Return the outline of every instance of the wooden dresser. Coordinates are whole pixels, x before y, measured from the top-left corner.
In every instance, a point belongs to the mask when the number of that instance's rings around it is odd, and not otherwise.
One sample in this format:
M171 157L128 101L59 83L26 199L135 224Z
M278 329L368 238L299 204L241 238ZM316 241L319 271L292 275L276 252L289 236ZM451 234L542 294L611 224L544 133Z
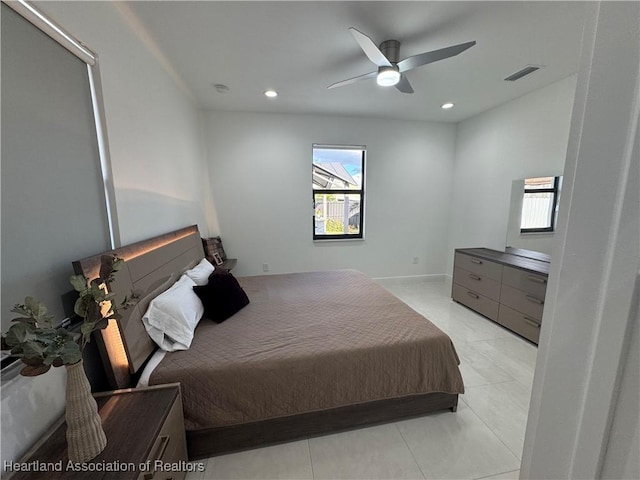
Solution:
M107 445L104 451L94 459L84 464L70 464L67 455L64 417L46 433L37 444L10 468L5 464L2 478L19 479L72 479L155 480L184 480L188 465L183 415L179 384L170 384L137 389L127 389L95 395L107 440ZM23 468L32 471L14 471Z
M504 252L483 248L471 248L469 249L456 249L455 254L452 293L453 299L535 343L538 343L544 305L549 268L549 255L517 249L508 249Z

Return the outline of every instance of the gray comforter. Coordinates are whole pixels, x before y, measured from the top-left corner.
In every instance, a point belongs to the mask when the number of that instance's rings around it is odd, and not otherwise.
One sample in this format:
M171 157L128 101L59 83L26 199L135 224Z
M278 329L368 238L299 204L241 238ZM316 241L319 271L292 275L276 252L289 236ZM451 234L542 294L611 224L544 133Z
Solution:
M230 425L372 401L434 392L463 393L464 389L455 349L448 336L422 316L360 272L347 270L295 274L243 277L238 279L252 302L221 325L202 318L190 350L168 353L150 377L150 384L181 382L186 429L191 430Z

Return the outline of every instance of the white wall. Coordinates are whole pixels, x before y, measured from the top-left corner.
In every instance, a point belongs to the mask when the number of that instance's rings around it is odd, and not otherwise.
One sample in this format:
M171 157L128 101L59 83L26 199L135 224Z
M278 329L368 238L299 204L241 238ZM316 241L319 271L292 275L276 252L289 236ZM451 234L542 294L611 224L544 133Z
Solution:
M453 252L454 248L485 247L504 250L506 240L512 181L528 177L561 175L564 167L576 78L570 77L459 123L457 133L455 162L451 203L451 231L449 245L447 272L452 272Z
M444 273L447 248L448 213L455 135L455 125L357 118L243 113L210 112L208 129L210 173L223 241L230 256L238 258L237 274L241 275L262 274L262 263L269 263L271 273L347 268L358 269L373 277L438 274ZM367 147L365 193L365 241L312 242L312 214L311 171L312 143L362 145ZM420 257L417 266L412 263L413 257Z
M39 7L98 54L100 64L109 143L122 244L127 244L191 224L199 224L204 234L216 232L215 216L205 212L203 204L207 183L206 169L200 136L201 121L200 114L191 95L186 90L127 7L113 2L47 2L38 2Z
M640 312L638 312L630 335L630 342L624 365L624 370L622 376L606 453L603 463L602 478L610 480L617 479L623 480L628 479L640 478L640 427L640 371L638 367L640 363Z
M638 373L637 337L630 339L638 321L638 293L640 289L640 120L640 2L589 2L564 176L566 205L560 211L547 292L522 461L521 478L552 479L621 478L639 478L638 451L638 422L640 407L637 401Z
M203 233L216 233L215 208L211 202L205 212L203 204L209 188L201 138L201 117L189 95L180 85L140 36L141 32L130 25L131 19L126 16L126 9L111 2L37 2L41 9L98 54L101 69L105 109L122 243L129 243L190 224L198 223ZM62 368L35 379L19 377L2 387L2 461L15 459L31 445L64 411L64 388L66 376Z

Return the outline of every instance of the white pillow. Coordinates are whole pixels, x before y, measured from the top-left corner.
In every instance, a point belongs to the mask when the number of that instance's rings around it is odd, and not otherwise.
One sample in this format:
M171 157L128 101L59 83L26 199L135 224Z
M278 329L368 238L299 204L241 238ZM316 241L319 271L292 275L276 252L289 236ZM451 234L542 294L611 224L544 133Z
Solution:
M143 318L143 323L149 335L160 348L166 351L185 350L189 348L193 338L194 331L204 312L204 308L201 302L193 290L195 282L186 275L182 275L178 281L166 291L152 300Z
M198 265L191 269L186 271L185 274L195 282L199 286L203 286L208 284L208 278L215 269L215 267L205 258L203 258Z

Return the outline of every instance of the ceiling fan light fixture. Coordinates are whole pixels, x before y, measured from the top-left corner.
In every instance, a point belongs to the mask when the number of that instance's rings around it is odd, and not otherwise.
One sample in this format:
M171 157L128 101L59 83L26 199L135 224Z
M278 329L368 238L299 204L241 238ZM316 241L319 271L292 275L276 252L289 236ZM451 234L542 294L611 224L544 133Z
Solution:
M397 84L400 80L401 75L397 68L398 67L389 67L385 66L379 68L378 73L376 79L378 85L383 86L393 86Z

